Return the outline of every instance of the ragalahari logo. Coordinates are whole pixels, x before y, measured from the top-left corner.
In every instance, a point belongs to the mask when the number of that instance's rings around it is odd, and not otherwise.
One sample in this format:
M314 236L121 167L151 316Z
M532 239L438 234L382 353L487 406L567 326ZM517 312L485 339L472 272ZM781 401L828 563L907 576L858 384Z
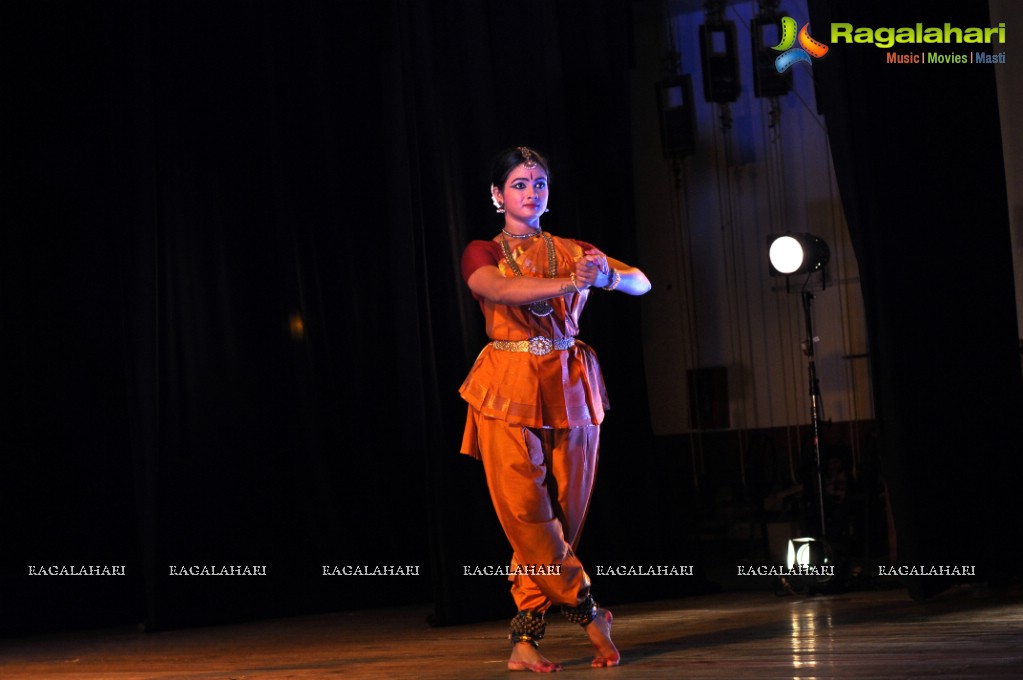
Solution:
M808 30L809 24L805 24L798 32L798 39L796 31L797 23L792 17L784 16L781 20L782 35L779 44L771 48L784 53L775 59L776 71L783 73L796 63L800 61L811 63L811 56L815 58L821 58L828 52L829 47L811 37ZM794 48L797 38L799 46Z

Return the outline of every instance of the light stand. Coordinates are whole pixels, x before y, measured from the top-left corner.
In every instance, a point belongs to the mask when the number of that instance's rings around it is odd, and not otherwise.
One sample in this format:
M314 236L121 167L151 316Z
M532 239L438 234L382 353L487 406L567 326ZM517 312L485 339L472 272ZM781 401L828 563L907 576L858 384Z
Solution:
M812 428L812 440L816 477L818 508L820 523L820 536L822 540L826 540L827 528L825 513L820 440L822 432L821 401L820 387L816 372L814 344L819 340L814 333L812 303L815 295L805 289L802 293L802 300L807 334L804 346L804 352L808 358L809 391Z
M806 334L802 349L808 360L808 372L817 509L819 517L819 535L790 539L786 566L791 570L800 570L800 574L781 579L784 586L790 593L804 586L810 593L819 588L826 588L834 578L835 563L833 550L827 539L821 448L822 426L822 401L815 360L815 345L818 340L814 331L813 305L814 295L804 287L801 293ZM787 275L806 273L808 283L810 274L823 268L831 254L823 240L810 234L787 234L782 236L769 236L768 241L772 275Z

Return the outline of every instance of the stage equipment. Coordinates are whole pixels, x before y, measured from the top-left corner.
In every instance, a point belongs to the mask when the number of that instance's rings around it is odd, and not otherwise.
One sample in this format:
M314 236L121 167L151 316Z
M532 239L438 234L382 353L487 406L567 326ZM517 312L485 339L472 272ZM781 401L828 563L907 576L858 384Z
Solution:
M805 233L799 234L790 233L783 235L768 235L769 262L771 275L790 275L815 272L823 268L828 262L830 258L830 249L822 239L811 234Z
M663 157L666 161L690 155L696 151L696 127L691 76L687 74L672 76L656 85Z
M781 18L787 15L777 10L778 0L760 0L759 5L760 11L753 18L750 25L754 76L754 93L756 97L774 97L786 95L792 88L792 69L788 70L784 73L779 73L775 63L779 53L773 48L782 42Z
M708 0L705 23L700 26L699 35L704 96L707 102L721 104L735 102L740 92L740 84L736 34L734 22L724 19L724 2L720 0Z
M821 449L821 438L823 421L821 396L815 361L815 345L819 340L814 331L813 305L814 296L805 285L801 293L806 335L801 347L808 360L808 368L812 443L819 533L790 540L788 546L787 567L798 572L787 580L786 587L811 591L825 590L833 584L837 567L834 551L827 539L827 528L825 512ZM829 260L830 251L826 243L818 237L805 233L768 237L771 272L788 275L807 273L807 285L811 275L824 267Z

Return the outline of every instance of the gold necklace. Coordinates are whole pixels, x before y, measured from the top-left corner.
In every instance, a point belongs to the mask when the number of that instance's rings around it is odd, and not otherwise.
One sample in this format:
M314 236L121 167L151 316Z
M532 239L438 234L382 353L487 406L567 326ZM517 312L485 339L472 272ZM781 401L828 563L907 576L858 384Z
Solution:
M547 254L547 277L552 279L557 277L557 268L554 243L550 235L542 231L540 235L545 239ZM554 310L548 299L529 303L528 307L533 314L539 317L549 316ZM501 243L504 256L515 276L522 276L522 272L513 258L510 247L506 239L502 237Z

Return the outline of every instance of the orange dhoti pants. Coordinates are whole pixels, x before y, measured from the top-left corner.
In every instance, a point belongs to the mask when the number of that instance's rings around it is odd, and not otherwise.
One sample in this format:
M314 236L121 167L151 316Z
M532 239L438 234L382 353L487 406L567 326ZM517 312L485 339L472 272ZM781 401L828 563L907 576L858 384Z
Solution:
M529 428L484 416L473 410L479 449L492 501L499 520L513 549L511 591L518 610L545 612L553 605L578 606L589 596L590 580L574 551L579 540L588 509L597 465L600 427L596 425L561 429Z

